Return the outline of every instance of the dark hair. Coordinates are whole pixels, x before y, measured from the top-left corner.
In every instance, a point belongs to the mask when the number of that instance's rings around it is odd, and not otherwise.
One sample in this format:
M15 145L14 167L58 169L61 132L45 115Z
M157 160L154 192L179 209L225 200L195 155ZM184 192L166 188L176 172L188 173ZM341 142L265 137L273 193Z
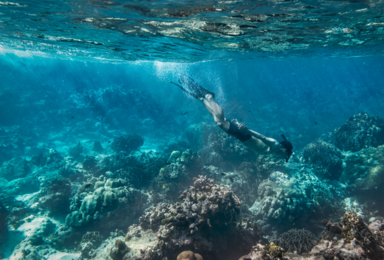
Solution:
M293 151L293 147L291 143L292 142L287 141L287 140L283 133L281 136L285 140L279 143L283 146L282 147L286 150L286 153L288 157L287 156L286 161L287 163L289 159L293 152L292 149Z

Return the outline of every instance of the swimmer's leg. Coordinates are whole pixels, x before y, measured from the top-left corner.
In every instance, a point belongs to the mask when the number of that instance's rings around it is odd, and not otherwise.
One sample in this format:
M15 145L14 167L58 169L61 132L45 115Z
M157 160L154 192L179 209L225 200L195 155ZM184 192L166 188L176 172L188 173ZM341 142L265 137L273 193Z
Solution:
M215 101L212 95L211 94L207 94L203 97L199 98L199 99L204 105L208 111L213 117L218 126L222 129L227 132L228 131L230 126L230 122L225 120L224 115L224 113L222 109Z
M279 142L276 140L272 138L266 137L263 135L257 132L250 129L248 129L249 133L254 137L257 139L261 140L264 143L273 149L274 147L279 146Z
M260 154L265 154L270 152L271 151L270 147L261 140L252 136L251 138L243 142L244 145L254 151Z

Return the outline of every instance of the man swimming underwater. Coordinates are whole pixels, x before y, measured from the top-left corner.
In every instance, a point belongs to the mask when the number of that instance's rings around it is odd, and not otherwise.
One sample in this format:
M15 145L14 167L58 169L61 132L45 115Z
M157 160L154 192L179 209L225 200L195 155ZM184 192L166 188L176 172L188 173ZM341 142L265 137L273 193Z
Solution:
M221 107L214 101L215 94L205 89L199 85L192 79L186 75L182 75L179 79L180 85L173 82L171 83L176 85L189 95L201 101L212 116L219 127L225 132L235 137L239 140L246 146L252 150L260 154L276 154L286 159L287 163L292 154L293 147L291 143L287 141L284 135L282 135L284 140L280 143L275 139L266 137L259 133L250 129L246 126L235 119L229 120L224 117L224 113Z

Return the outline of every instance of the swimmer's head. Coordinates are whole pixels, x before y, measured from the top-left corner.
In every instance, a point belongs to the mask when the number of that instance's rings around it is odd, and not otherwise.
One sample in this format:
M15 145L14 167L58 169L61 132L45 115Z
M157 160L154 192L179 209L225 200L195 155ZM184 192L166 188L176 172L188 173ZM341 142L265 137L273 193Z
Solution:
M287 156L286 161L287 163L290 157L293 153L293 148L292 144L288 141L287 141L285 136L284 135L283 133L282 135L282 139L283 137L284 141L280 142L280 144L284 149Z

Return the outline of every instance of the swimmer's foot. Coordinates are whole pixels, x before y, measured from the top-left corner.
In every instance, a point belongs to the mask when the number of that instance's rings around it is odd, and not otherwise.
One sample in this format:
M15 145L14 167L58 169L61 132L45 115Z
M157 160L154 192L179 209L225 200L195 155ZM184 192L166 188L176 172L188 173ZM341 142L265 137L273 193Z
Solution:
M202 87L198 84L191 78L188 76L184 74L182 74L178 81L179 81L180 85L173 82L171 82L171 83L176 85L189 95L197 99L201 99L204 98L208 94L212 95L212 99L213 97L214 99L215 95L214 93L209 91Z

